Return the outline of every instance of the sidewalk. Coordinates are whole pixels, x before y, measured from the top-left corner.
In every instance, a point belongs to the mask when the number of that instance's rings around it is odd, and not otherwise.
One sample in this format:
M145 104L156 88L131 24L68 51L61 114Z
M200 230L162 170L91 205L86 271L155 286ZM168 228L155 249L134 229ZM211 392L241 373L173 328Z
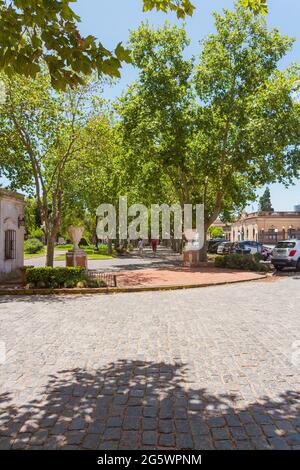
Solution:
M263 279L266 274L244 271L239 271L216 268L212 266L206 266L197 268L171 267L164 269L153 269L129 271L120 272L116 274L118 288L155 287L180 286L198 286L215 285L228 283L239 282Z

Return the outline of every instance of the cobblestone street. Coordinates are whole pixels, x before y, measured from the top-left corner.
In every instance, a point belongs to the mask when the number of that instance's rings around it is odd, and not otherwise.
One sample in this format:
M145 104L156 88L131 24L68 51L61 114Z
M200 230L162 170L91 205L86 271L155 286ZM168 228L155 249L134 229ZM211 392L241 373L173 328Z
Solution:
M27 297L0 297L0 342L6 346L6 360L0 366L0 449L137 449L300 449L300 416L299 411L300 369L300 275L296 275L270 282L265 281L181 291L95 296Z

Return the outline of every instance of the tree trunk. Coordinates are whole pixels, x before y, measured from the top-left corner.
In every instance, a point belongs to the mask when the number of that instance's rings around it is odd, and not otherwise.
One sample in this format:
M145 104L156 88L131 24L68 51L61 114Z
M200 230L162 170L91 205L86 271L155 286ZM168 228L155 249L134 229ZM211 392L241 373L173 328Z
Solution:
M208 227L205 226L204 229L204 242L203 246L199 251L199 261L202 262L206 262L207 260L207 233Z
M56 234L51 233L53 234L50 235L50 233L47 238L47 249L46 266L49 267L53 267L54 263L54 254L55 242Z
M112 242L109 238L108 243L108 255L112 255Z

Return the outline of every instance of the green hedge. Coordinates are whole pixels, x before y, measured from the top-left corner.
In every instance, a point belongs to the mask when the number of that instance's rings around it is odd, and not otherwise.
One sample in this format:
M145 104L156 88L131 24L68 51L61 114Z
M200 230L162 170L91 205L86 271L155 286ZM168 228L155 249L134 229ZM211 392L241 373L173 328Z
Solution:
M85 279L85 272L84 268L78 267L59 267L55 268L49 267L44 267L40 268L30 268L26 270L26 277L27 283L32 284L36 287L41 288L51 288L72 287L76 286L77 282L81 281Z
M39 240L35 238L31 238L33 239L29 239L24 242L24 252L27 254L34 254L38 253L42 251L44 247L43 243Z
M269 266L261 263L257 260L257 256L253 255L230 254L222 256L217 256L215 259L215 265L216 267L232 269L237 269L254 271L265 272L269 271Z

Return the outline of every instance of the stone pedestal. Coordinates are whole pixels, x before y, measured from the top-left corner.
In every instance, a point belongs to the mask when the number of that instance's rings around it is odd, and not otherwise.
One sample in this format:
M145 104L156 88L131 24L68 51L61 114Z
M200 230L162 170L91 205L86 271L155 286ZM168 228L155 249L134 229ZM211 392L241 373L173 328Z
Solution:
M87 269L87 257L86 253L82 250L71 250L66 253L66 266L69 267L82 267L86 269Z
M68 230L70 236L74 246L73 250L68 251L66 254L66 267L82 267L87 269L87 256L85 252L79 248L79 243L82 237L84 231L84 227L80 226L70 226Z
M183 253L183 262L184 266L190 266L188 267L198 266L199 264L199 250L184 250Z

